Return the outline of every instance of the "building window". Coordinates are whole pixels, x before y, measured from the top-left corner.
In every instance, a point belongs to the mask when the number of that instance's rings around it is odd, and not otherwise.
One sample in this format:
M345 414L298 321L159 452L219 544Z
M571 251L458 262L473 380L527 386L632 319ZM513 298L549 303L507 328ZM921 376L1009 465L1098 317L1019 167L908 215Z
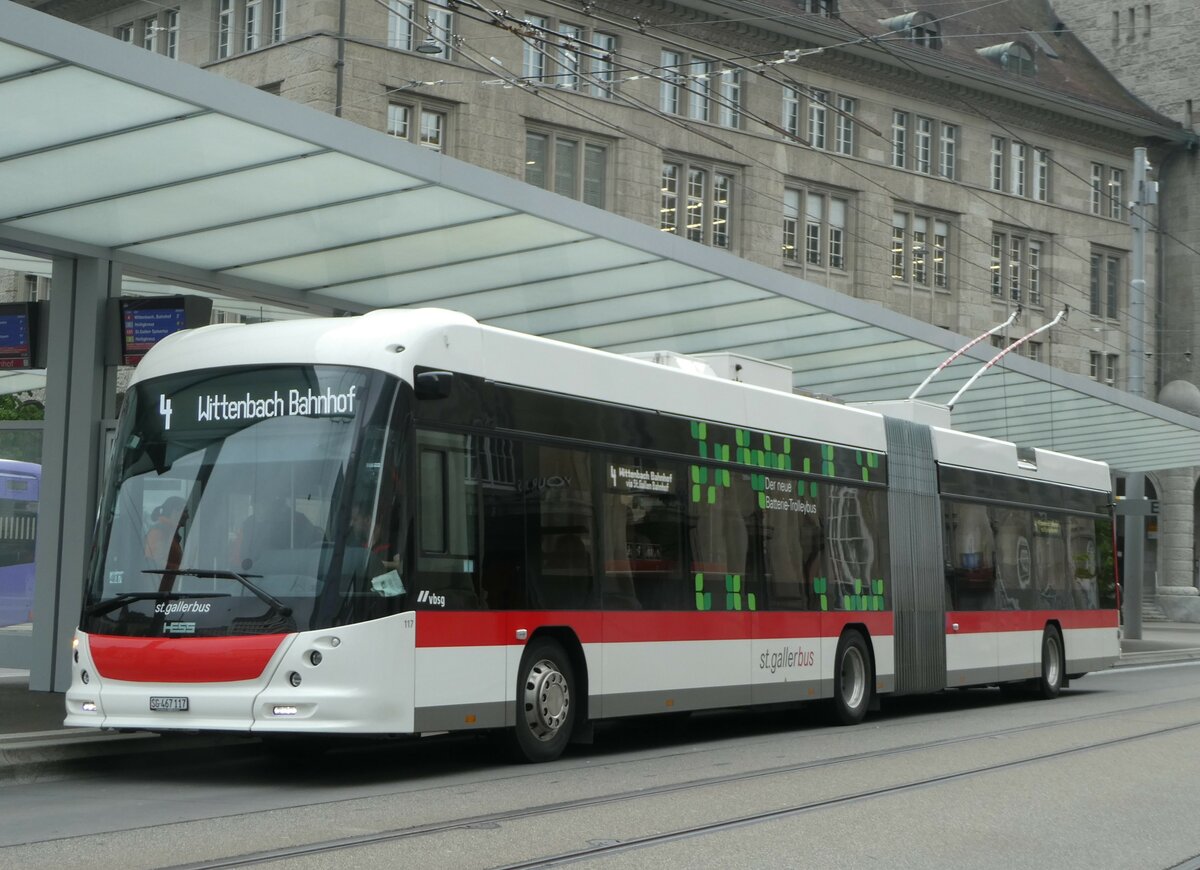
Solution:
M388 20L387 47L410 51L414 50L427 41L440 50L427 56L450 60L452 56L453 30L453 13L449 7L450 0L387 0Z
M839 96L837 100L837 114L835 122L835 151L840 154L853 155L855 150L855 133L854 118L857 102L854 98Z
M271 24L271 42L276 43L281 42L284 37L286 18L286 0L274 0L273 10Z
M918 172L929 174L932 169L932 142L934 121L929 118L917 116L915 120L914 145L914 163L913 168Z
M1013 141L1010 145L1010 191L1014 196L1026 196L1026 145Z
M114 37L120 41L131 44L134 42L134 36L135 26L132 22L114 27Z
M793 87L785 86L783 90L782 121L783 128L787 134L799 140L802 136L800 125L802 103L799 90Z
M991 295L998 299L1006 297L1013 302L1035 306L1042 306L1042 276L1044 265L1045 240L1032 238L1023 233L1013 233L1005 231L993 231L991 239L990 264L990 282Z
M601 208L605 207L607 180L608 145L576 134L554 131L531 130L526 133L526 157L525 180L529 183Z
M1048 152L1044 149L1036 148L1033 150L1034 156L1034 176L1031 194L1033 199L1043 202L1049 202L1050 172L1050 160Z
M261 41L261 0L245 0L244 17L244 51L251 51L260 47Z
M158 52L158 38L159 28L157 16L152 16L143 19L140 23L142 34L142 47L147 50L153 52Z
M165 12L166 30L166 40L165 53L167 57L174 59L178 59L178 51L180 30L179 19L180 13L178 9L173 9Z
M905 168L907 164L907 143L908 113L899 111L893 111L892 132L892 166L896 168Z
M846 221L849 201L844 197L818 190L787 187L784 193L782 254L786 262L820 269L847 270L847 240Z
M681 114L681 82L679 78L684 56L678 52L664 50L661 54L660 106L661 110L670 114Z
M387 46L391 48L406 50L413 50L413 3L400 0L388 0L388 13Z
M827 150L827 105L829 95L827 91L814 89L810 91L808 107L808 137L811 147L822 150Z
M838 12L838 0L799 0L801 11L808 13L823 15L827 17L835 17Z
M953 179L954 174L946 175L946 169L954 173L954 162L956 158L958 129L955 125L942 124L935 119L922 116L913 116L906 112L893 111L892 128L892 152L891 165L896 168L906 168L925 174L939 173ZM936 164L934 157L935 141L939 150Z
M226 58L232 55L233 28L233 0L219 0L218 14L217 55L218 59Z
M912 285L948 289L948 276L947 261L950 239L950 221L944 217L896 209L893 214L892 229L891 274L894 281L908 282Z
M418 103L390 103L388 107L387 130L388 134L414 143L438 152L444 152L446 144L447 124L448 113L445 108Z
M1116 219L1121 219L1123 214L1124 184L1124 170L1097 163L1091 163L1091 194L1090 203L1091 213Z
M660 230L673 233L701 243L728 249L732 246L731 225L734 174L730 171L709 165L668 161L663 163L661 185Z
M957 176L956 166L957 160L958 126L944 123L941 128L941 136L939 142L939 174L943 177L953 181Z
M721 98L719 106L718 123L722 126L735 129L740 126L741 87L741 71L736 69L728 68L721 72L719 89Z
M1090 260L1090 313L1094 316L1109 319L1117 319L1119 315L1119 299L1123 273L1123 256L1115 252L1097 250L1093 250Z
M613 57L616 50L616 36L592 31L584 26L528 13L523 20L533 33L525 38L523 47L522 77L527 81L588 93L600 97L611 97L614 82Z
M661 54L660 108L665 112L707 122L714 119L723 126L734 128L740 126L742 94L740 70L720 66L717 61L696 55L664 50Z
M1022 347L1023 355L1032 361L1037 362L1043 362L1043 343L1036 341L1028 341Z
M1089 355L1090 363L1089 370L1090 378L1115 387L1117 382L1119 363L1119 356L1115 354L1108 354L1092 351Z
M592 75L591 92L593 96L604 98L612 98L615 82L614 59L617 48L617 37L613 34L594 32L591 41L596 53L591 61L592 67Z
M1025 197L1040 201L1048 201L1051 186L1050 171L1051 161L1047 150L1021 142L992 136L990 186L993 191L1007 192L1015 196Z

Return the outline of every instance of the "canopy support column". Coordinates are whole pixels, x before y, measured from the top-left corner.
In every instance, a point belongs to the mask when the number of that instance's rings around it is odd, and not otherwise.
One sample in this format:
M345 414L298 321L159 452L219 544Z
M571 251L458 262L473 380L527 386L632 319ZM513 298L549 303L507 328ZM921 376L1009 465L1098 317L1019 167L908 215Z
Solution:
M39 529L36 545L36 575L30 689L44 691L65 691L71 680L71 639L78 623L96 513L103 458L104 419L116 416L116 368L105 365L107 301L121 292L121 268L109 261L91 258L58 258L53 261L44 437L42 452L43 473L39 503Z

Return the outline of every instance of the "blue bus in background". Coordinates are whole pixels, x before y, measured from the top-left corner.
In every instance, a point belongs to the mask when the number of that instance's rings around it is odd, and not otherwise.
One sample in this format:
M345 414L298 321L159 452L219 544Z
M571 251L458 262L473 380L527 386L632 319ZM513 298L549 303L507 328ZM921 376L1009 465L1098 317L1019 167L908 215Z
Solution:
M35 570L34 565L41 469L39 464L14 460L0 459L0 627L32 622Z

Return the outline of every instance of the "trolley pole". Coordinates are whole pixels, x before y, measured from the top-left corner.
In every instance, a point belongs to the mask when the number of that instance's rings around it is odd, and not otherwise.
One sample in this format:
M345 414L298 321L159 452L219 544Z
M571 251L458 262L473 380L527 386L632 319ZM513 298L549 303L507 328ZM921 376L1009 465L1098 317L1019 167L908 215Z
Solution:
M1128 392L1139 397L1145 396L1144 373L1145 262L1146 206L1154 200L1147 181L1148 160L1146 147L1134 148L1133 169L1133 198L1129 204L1129 217L1132 233L1130 277L1128 364ZM1134 510L1124 516L1123 600L1124 620L1124 638L1141 640L1142 628L1145 520L1142 511ZM1145 493L1144 473L1138 472L1126 475L1126 500L1143 500Z

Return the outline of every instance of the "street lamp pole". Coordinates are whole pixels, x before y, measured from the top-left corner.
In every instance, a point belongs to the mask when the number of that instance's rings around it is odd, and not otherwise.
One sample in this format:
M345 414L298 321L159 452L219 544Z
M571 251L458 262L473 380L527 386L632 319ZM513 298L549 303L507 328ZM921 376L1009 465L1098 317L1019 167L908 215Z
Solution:
M1133 198L1129 204L1129 217L1132 233L1130 265L1128 392L1137 397L1145 396L1144 373L1145 247L1146 224L1144 208L1153 200L1147 181L1148 160L1146 147L1134 148L1133 171ZM1136 510L1124 516L1123 602L1125 639L1142 639L1142 630L1145 520L1142 511ZM1126 475L1125 499L1143 499L1145 494L1144 473L1136 472Z

